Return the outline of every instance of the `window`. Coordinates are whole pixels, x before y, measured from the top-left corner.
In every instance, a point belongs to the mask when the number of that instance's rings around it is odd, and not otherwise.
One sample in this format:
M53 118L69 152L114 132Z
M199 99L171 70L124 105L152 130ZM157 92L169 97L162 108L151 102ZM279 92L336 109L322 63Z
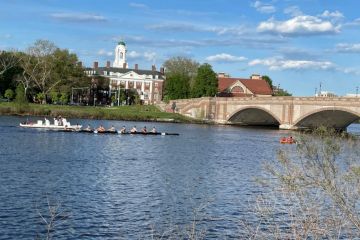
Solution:
M123 59L123 53L121 51L120 55L120 59Z
M155 83L155 87L158 87L158 83L156 81Z
M243 88L239 86L236 86L231 89L231 93L244 93L244 89Z

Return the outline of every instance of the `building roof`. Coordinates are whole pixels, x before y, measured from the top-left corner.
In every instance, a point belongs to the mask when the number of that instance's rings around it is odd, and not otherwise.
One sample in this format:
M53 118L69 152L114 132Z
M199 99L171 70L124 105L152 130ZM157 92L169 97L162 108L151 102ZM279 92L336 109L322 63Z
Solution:
M260 79L251 79L233 78L219 77L218 80L218 88L219 92L223 92L236 82L239 81L254 94L263 95L272 95L272 90L268 83L264 80Z
M102 75L104 71L118 73L126 73L132 71L140 75L158 75L160 79L164 77L164 74L158 71L147 70L135 69L127 68L105 67L100 67L96 68L86 68L86 70L95 70L97 74Z

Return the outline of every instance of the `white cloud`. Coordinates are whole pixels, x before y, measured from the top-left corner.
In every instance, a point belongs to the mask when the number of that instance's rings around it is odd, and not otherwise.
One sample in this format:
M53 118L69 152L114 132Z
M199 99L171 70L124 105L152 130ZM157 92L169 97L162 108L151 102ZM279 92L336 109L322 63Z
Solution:
M147 25L147 29L151 30L169 32L209 32L214 33L220 35L230 34L233 35L240 35L245 34L246 30L244 26L235 26L231 27L215 26L197 25L192 23L176 22L165 22L167 23L156 24L148 26Z
M55 19L64 21L81 22L101 22L108 21L106 20L108 19L103 16L95 14L81 13L59 12L60 13L53 13L49 16Z
M127 57L131 59L137 59L141 57L141 54L135 51L131 51L127 53Z
M127 53L127 56L128 58L133 60L138 59L143 59L147 61L153 62L154 63L156 59L157 54L156 53L156 52L147 51L143 53L142 53L135 51L131 51Z
M299 7L297 6L291 6L287 8L284 11L285 14L289 14L289 15L294 17L297 16L303 15L303 14Z
M140 3L131 2L130 4L129 2L129 6L135 8L140 8L145 9L143 8L148 8L148 6L144 4Z
M297 16L285 21L277 21L272 18L264 22L261 22L257 28L258 32L262 32L291 36L311 35L328 34L332 34L340 32L340 25L334 25L333 23L314 16L303 15L301 16Z
M326 18L338 19L339 18L344 18L344 15L340 12L336 10L335 12L331 12L327 10L326 10L319 16Z
M229 54L223 53L219 54L218 54L206 57L205 60L211 62L239 62L247 60L247 58L242 56L234 56Z
M271 57L273 58L261 59L256 59L249 62L249 66L261 65L269 67L270 70L304 70L308 69L319 70L330 70L335 68L335 66L332 62L328 61L322 61L300 60L287 60L280 57Z
M271 4L263 3L260 1L255 1L252 5L258 12L265 13L272 13L276 12L276 8L272 5Z
M97 55L104 56L112 56L113 54L113 52L107 51L104 49L100 49L97 53Z
M157 54L154 52L145 52L144 54L144 58L148 61L150 61L154 63L156 59Z
M360 43L356 43L352 44L348 43L340 43L336 45L335 49L337 52L348 53L360 53Z

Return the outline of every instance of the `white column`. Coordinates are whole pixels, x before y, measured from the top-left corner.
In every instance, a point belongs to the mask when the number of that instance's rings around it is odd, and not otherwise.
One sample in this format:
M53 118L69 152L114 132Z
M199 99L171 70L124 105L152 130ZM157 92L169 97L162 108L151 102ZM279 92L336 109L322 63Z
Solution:
M153 94L153 81L151 81L150 84L150 94L149 99L152 104Z
M126 89L130 88L128 86L128 80L125 80L125 89Z
M145 90L145 83L143 80L141 83L141 90L144 94Z

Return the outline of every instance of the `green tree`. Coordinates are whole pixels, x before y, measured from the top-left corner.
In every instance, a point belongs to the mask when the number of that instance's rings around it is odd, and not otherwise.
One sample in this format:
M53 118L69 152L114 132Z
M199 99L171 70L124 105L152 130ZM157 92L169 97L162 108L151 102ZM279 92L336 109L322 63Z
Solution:
M6 97L10 102L14 97L14 91L11 89L7 89L5 92L4 97L5 95L5 99Z
M23 104L27 104L28 103L27 96L26 98L24 87L20 84L18 84L16 90L16 95L15 102L21 105Z
M60 99L59 99L62 105L63 104L64 105L68 103L69 101L69 97L68 93L64 92L62 93L61 94Z
M189 86L192 87L194 83L198 68L200 64L194 60L193 60L189 58L178 56L169 59L164 62L165 71L166 77L172 76L173 75L177 75L186 76L189 81Z
M269 85L272 90L273 88L273 84L272 80L269 76L265 75L261 77L263 78L262 79L266 81Z
M196 79L195 77L195 82L192 88L191 95L193 97L214 96L217 92L218 84L217 77L216 73L212 70L212 66L206 63L201 65L198 69Z
M185 99L189 97L190 96L189 77L185 75L178 73L169 76L166 80L164 95L165 95L167 99L171 100L176 99Z
M51 100L53 104L55 104L59 102L59 93L56 91L51 91L50 94Z

